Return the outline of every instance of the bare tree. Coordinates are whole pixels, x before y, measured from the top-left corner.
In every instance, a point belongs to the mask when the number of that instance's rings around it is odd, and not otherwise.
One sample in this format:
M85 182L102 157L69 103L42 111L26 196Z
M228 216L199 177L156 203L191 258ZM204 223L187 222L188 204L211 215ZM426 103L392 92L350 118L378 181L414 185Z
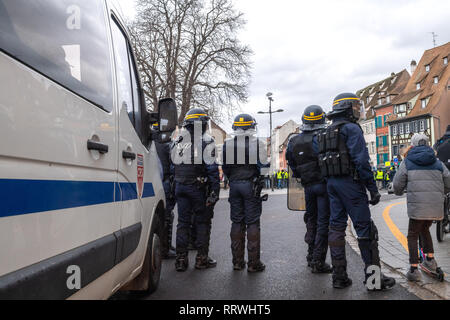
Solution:
M238 32L244 25L243 14L235 11L231 0L137 0L137 18L130 26L147 100L156 108L158 100L163 97L172 97L176 99L180 108L180 123L190 108L196 106L205 108L213 118L219 121L224 116L230 116L248 96L248 86L250 78L250 63L251 49L240 42L237 36Z

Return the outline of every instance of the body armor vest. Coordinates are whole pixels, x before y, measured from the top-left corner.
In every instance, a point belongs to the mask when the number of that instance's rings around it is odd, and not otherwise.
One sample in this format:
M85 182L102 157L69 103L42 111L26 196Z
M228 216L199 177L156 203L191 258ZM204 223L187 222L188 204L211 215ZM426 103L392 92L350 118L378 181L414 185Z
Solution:
M258 141L252 137L244 136L240 137L236 137L228 141L227 148L230 148L230 144L234 150L232 154L232 162L229 166L231 170L230 178L228 177L230 181L246 180L250 180L255 177L259 176L259 172L258 168L256 164L258 160L258 147L257 145ZM232 151L227 149L227 158L229 154L230 155L229 151ZM231 159L223 159L228 162Z
M319 166L319 162L317 157L313 149L313 139L316 134L311 132L302 134L295 137L291 140L293 147L292 151L296 167L294 169L294 173L296 178L300 178L303 186L305 186L320 182L324 179Z
M327 177L344 176L355 176L355 167L351 160L350 154L345 142L340 133L342 126L351 122L345 121L332 125L325 131L318 136L319 150L319 165L323 176Z
M175 181L183 184L190 185L195 184L201 182L205 179L207 175L206 168L204 164L202 159L205 142L203 141L197 147L192 141L180 139L174 143L173 150L174 154L172 156L178 157L177 162L183 162L179 164L174 163L174 175Z

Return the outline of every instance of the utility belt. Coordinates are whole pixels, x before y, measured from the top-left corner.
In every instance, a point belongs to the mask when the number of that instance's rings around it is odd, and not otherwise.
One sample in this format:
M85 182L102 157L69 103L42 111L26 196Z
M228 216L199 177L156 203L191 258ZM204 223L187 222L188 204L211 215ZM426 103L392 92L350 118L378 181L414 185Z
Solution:
M208 178L206 177L197 177L190 176L186 177L179 177L175 178L175 181L182 184L187 185L196 185L199 189L204 187L206 186L208 182Z

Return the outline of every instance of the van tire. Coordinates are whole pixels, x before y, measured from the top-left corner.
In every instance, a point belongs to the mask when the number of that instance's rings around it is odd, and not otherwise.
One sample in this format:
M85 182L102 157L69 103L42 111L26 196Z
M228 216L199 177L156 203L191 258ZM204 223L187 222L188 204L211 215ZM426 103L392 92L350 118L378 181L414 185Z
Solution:
M161 247L161 229L159 216L155 214L150 232L146 253L141 273L130 283L122 288L121 291L127 291L132 294L143 295L149 295L153 293L157 290L159 285L162 266Z
M160 225L158 216L155 216L155 220L152 226L152 230L150 234L148 247L147 251L147 255L149 258L149 266L150 274L148 284L148 288L146 292L148 294L154 293L157 289L159 285L162 266L161 243L161 230L159 227Z
M150 294L154 293L157 289L159 285L162 266L161 245L161 231L159 217L155 215L154 219L150 233L149 240L147 248L147 253L144 261L143 272L148 272L147 283L146 287L149 288L143 293Z

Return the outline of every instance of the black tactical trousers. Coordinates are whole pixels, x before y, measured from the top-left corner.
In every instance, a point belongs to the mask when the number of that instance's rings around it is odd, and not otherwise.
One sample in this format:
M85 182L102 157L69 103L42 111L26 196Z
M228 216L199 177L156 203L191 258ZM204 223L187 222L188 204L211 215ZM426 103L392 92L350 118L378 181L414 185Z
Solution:
M314 261L324 262L326 258L328 247L329 222L330 218L330 204L328 196L327 187L326 183L318 183L305 188L306 209L305 220L307 231L305 237L305 241L308 245L308 258L309 262Z
M247 233L247 246L249 265L255 264L260 261L260 220L262 209L261 199L253 194L253 181L234 181L230 183L230 194L229 201L231 208L231 218L232 222L231 235L231 246L233 258L233 264L242 263L245 259L245 237Z

